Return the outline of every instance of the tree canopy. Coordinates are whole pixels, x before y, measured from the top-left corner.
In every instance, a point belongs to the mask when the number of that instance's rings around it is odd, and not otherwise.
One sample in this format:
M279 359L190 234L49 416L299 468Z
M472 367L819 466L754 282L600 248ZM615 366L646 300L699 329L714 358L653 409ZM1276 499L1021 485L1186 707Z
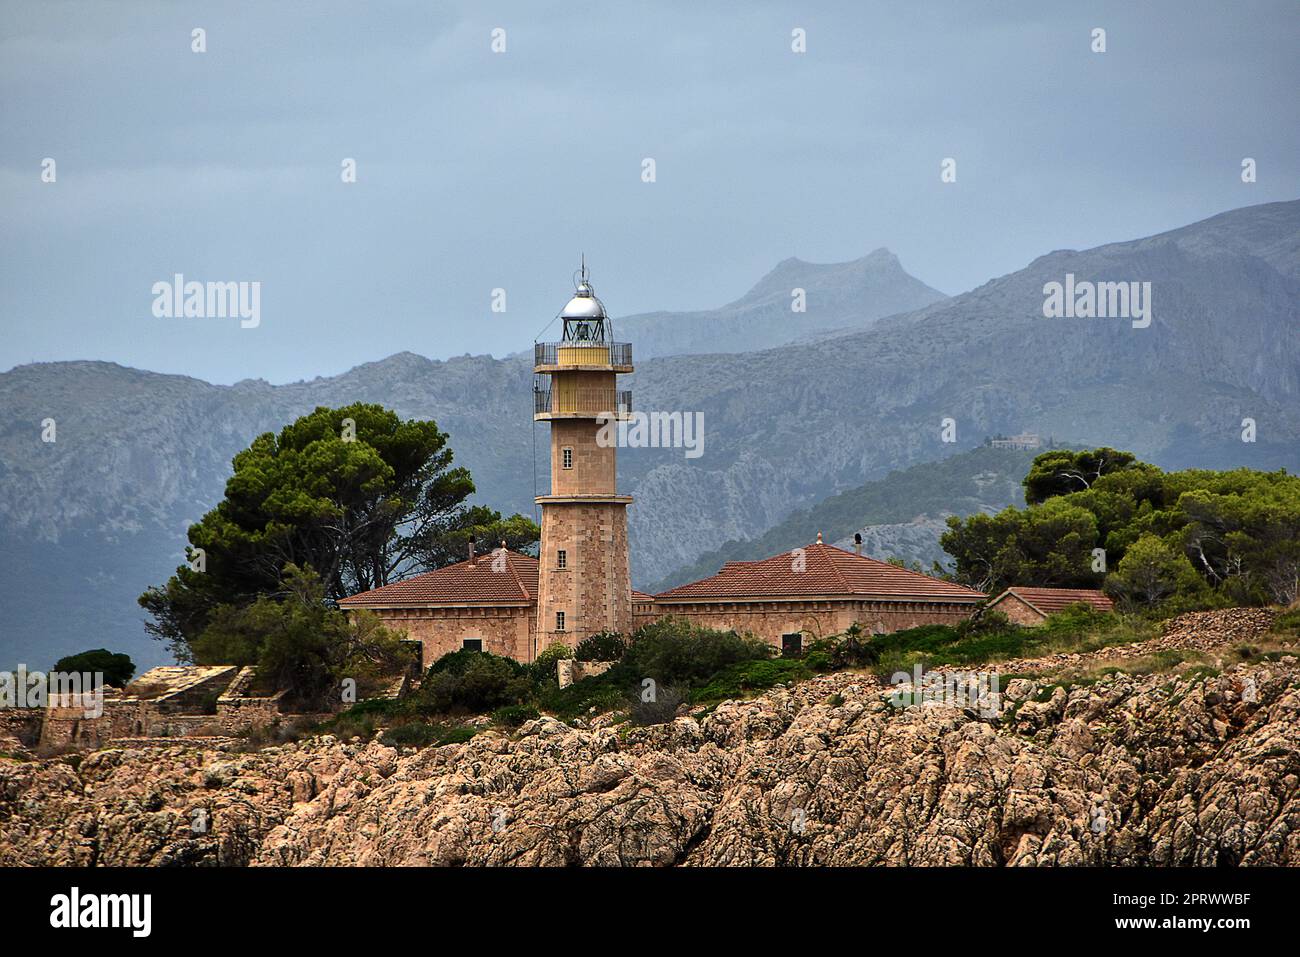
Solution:
M462 558L471 539L485 552L504 540L514 548L527 548L540 537L536 524L522 514L505 518L489 508L466 504L475 487L467 469L455 467L447 436L431 421L405 420L379 405L357 403L340 409L319 408L275 433L265 433L236 455L222 501L189 529L190 557L162 587L149 588L139 602L155 619L145 626L184 661L193 658L192 645L224 607L245 608L264 596L283 599L288 593L282 581L287 566L310 570L320 582L325 598L338 599Z
M136 667L131 658L125 654L111 652L106 649L101 648L86 651L61 658L51 670L58 673L102 674L104 683L114 687L124 688L134 674Z
M1104 448L1083 452L1054 451L1038 456L1025 480L1027 507L950 519L941 543L954 559L956 579L991 594L1011 585L1104 588L1117 597L1138 605L1155 605L1172 600L1286 604L1296 600L1300 570L1300 477L1279 472L1191 470L1167 473L1126 453Z

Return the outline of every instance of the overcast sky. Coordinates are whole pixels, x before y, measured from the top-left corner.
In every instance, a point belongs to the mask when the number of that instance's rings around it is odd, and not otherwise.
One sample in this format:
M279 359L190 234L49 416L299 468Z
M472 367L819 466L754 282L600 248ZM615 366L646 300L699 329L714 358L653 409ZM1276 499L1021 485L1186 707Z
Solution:
M887 245L913 275L949 294L964 291L1050 251L1145 236L1235 207L1300 197L1300 3L1286 2L1012 3L546 3L78 3L0 2L0 370L31 361L98 359L228 383L248 377L280 382L326 375L406 349L433 357L525 349L568 297L579 251L586 252L598 290L615 316L650 310L708 308L736 298L783 257L842 262ZM261 325L242 330L237 320L155 318L151 286L178 273L188 280L261 282ZM1240 162L1256 158L1259 182L1242 184ZM943 158L957 159L957 183L940 183ZM1092 28L1106 29L1106 53L1090 51ZM357 183L340 181L344 158L357 160ZM807 53L792 53L792 29L806 29ZM193 28L206 30L207 53L191 52ZM506 313L491 312L493 289L506 289ZM44 158L56 160L56 182L41 182ZM643 159L655 159L657 182L642 182ZM504 28L506 52L492 52L492 30Z

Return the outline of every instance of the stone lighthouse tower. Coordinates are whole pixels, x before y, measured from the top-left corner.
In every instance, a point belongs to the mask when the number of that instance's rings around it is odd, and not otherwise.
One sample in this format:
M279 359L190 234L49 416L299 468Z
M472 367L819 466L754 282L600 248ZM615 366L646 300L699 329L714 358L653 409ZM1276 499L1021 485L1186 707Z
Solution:
M560 343L535 343L534 420L550 421L550 493L536 498L542 510L535 654L556 641L571 645L600 631L630 632L631 600L626 509L633 499L616 492L616 443L601 439L615 428L608 424L630 412L630 392L618 390L617 375L633 371L630 344L613 342L611 324L587 277L584 263L576 292L561 313L563 328Z

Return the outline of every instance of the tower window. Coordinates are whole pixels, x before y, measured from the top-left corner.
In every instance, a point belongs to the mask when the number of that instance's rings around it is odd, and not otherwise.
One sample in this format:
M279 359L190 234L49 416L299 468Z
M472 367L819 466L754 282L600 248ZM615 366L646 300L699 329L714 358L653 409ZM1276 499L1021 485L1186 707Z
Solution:
M562 447L562 468L567 469L573 469L573 447Z
M556 569L563 569L567 568L567 551L562 549L557 551L556 562Z
M556 631L561 632L565 631L565 611L556 611Z

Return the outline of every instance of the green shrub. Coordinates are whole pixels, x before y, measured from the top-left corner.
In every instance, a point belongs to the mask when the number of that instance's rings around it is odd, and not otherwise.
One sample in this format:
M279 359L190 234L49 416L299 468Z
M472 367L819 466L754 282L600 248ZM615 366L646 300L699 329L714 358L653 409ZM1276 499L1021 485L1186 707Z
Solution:
M682 689L673 685L656 687L652 700L646 700L639 692L632 697L629 712L631 723L642 726L666 723L674 719L679 708L686 701L686 695Z
M865 635L860 625L855 623L847 629L843 634L815 640L809 646L802 659L811 671L828 671L846 668L871 666L879 661L880 651L875 639Z
M1290 638L1300 638L1300 606L1281 613L1275 619L1271 630L1274 634Z
M387 729L381 736L381 742L389 746L426 747L435 743L439 739L440 731L436 726L419 722L410 722Z
M463 743L471 739L477 732L475 728L461 725L448 726L421 722L410 722L395 726L385 731L381 737L381 742L390 746L419 747L439 746L448 744Z
M535 707L525 704L518 704L504 707L493 712L491 716L494 723L511 728L518 727L526 722L540 717L540 713Z
M564 689L553 683L539 691L538 701L540 708L566 722L593 712L599 713L625 707L634 682L615 667L606 673L577 682Z
M579 661L616 662L622 659L628 650L629 643L621 634L614 632L601 632L578 643L573 652L573 657Z
M418 694L420 707L427 712L443 714L459 712L482 713L508 705L524 703L532 696L532 682L525 667L512 659L478 651L462 650L444 656L434 663L422 683Z
M813 672L808 666L807 659L776 658L743 662L732 665L715 674L708 682L694 692L691 699L696 703L712 703L733 698L742 698L770 688L777 684L805 680L812 677Z
M638 682L645 677L654 678L660 685L679 684L690 686L701 684L722 669L742 661L764 660L772 657L774 650L771 644L751 636L742 636L734 632L697 627L682 619L665 618L644 627L635 633L626 653L615 669Z
M539 654L534 661L528 668L534 683L538 685L557 682L558 661L573 658L574 654L573 650L563 643L557 642L552 644Z

